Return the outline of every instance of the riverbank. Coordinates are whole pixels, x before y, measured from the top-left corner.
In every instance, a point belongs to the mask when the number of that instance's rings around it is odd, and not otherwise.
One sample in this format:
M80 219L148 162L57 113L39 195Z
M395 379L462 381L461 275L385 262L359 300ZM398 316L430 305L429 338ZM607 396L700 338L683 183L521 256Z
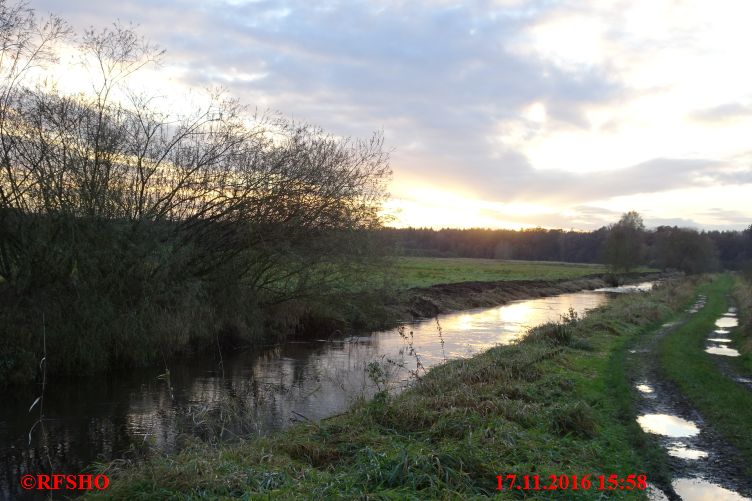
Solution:
M583 290L591 290L612 286L617 282L620 286L639 282L657 280L670 275L652 272L620 274L615 277L608 274L596 274L575 278L566 278L550 280L527 280L481 281L441 284L420 288L409 288L400 310L400 320L411 320L432 317L438 314L467 309L494 306L517 300L548 296Z
M484 306L495 306L509 301L602 287L616 280L640 280L644 274L613 277L587 274L603 266L560 263L516 262L485 260L419 259L396 258L392 264L394 276L379 285L376 272L360 283L340 284L341 293L319 293L262 307L254 296L224 291L229 299L216 308L203 301L186 302L180 315L171 309L170 302L151 301L148 315L142 316L138 309L119 312L112 306L99 308L74 294L58 292L83 312L91 310L91 314L67 315L68 310L61 301L48 297L40 302L45 308L32 308L25 302L15 304L10 289L0 289L0 299L11 307L0 311L1 322L8 334L0 345L0 389L16 389L43 380L39 362L44 357L47 376L57 378L89 376L115 370L162 367L220 347L224 350L278 343L290 339L318 339L341 333L358 333L393 327L400 323L433 316L438 313ZM481 279L470 282L448 283L471 277ZM118 319L109 323L103 319L113 315ZM424 282L432 285L415 287Z
M313 310L310 315L304 316L296 331L298 338L326 336L334 332L357 331L361 332L391 328L403 323L434 317L439 314L469 309L498 306L509 302L619 285L626 285L672 277L678 275L651 271L616 274L605 273L584 275L564 278L511 280L491 280L436 284L424 287L413 287L402 290L395 290L390 294L355 295L344 301L345 306L335 311L324 309ZM571 265L578 270L593 268L577 265ZM560 268L566 265L558 264Z
M100 496L116 499L128 499L242 496L253 498L297 499L302 498L355 498L366 495L383 499L470 499L496 494L497 475L524 474L584 476L646 474L651 482L653 471L645 470L652 448L638 431L629 407L629 387L626 376L613 359L633 336L671 318L691 300L696 285L686 280L667 285L649 294L626 295L581 319L571 318L561 324L550 324L537 328L519 344L494 348L473 358L452 361L430 370L413 388L396 396L381 393L371 402L361 402L348 413L321 422L295 426L285 432L214 448L199 443L174 456L156 457L142 464L118 465L105 470L112 475L111 488ZM566 491L561 496L592 498L593 492ZM635 492L613 491L615 497L634 498Z

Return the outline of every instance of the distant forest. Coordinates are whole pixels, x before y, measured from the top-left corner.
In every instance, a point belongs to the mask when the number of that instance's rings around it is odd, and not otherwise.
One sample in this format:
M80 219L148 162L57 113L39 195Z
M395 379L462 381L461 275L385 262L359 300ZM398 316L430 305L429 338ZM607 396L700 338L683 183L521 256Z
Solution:
M425 228L383 229L387 239L396 249L399 254L408 256L481 258L599 263L604 262L604 249L611 231L611 227L603 227L591 232L568 231L557 229L550 230L540 228L519 230L465 229L446 229L436 230ZM752 224L745 231L706 231L700 232L690 229L664 226L644 231L641 239L642 247L642 263L660 268L674 268L689 271L702 259L702 268L712 267L738 270L748 266L752 259Z

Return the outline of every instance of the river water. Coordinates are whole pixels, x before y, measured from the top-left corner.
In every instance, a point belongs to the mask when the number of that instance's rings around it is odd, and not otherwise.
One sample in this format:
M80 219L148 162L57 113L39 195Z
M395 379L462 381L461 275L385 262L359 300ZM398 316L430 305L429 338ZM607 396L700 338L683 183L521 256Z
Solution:
M0 410L0 497L11 498L17 490L17 481L24 473L78 473L94 462L105 462L131 454L145 445L169 452L180 446L179 434L189 429L207 434L207 422L217 423L218 416L243 415L244 432L266 433L284 428L294 422L321 419L345 411L358 399L371 397L377 389L372 370L378 368L379 387L397 391L408 382L418 362L426 369L447 359L467 357L494 346L516 342L533 326L560 319L572 309L580 315L607 302L615 293L651 288L651 282L623 288L579 292L509 303L502 306L458 312L404 326L401 333L394 329L362 336L300 342L287 342L276 346L230 354L212 354L178 365L169 365L169 377L164 370L139 370L71 381L49 381L45 394L43 426L33 426L40 416L38 406L28 411L39 390L32 388L27 394L3 399Z

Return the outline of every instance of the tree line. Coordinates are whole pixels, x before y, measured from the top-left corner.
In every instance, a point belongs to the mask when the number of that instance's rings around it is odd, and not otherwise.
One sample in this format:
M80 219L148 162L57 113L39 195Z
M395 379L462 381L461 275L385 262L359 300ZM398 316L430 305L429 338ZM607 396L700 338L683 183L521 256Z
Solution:
M399 254L409 256L448 257L605 263L617 270L628 270L640 265L696 273L720 269L741 270L752 265L752 225L744 231L701 231L673 226L662 226L646 230L638 213L629 212L617 222L590 232L539 228L518 230L496 229L466 229L390 228L381 230Z

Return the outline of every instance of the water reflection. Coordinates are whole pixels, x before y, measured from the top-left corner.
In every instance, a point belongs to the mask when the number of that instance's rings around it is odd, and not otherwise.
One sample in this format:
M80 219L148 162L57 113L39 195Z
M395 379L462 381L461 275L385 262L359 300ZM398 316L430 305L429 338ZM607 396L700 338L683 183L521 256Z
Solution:
M675 442L670 444L669 443L667 450L669 455L676 457L685 459L694 460L704 458L708 456L707 452L701 450L693 449L688 448L687 445L681 442Z
M65 381L54 380L49 383L45 400L45 434L35 432L29 447L27 434L36 417L28 415L28 406L40 389L25 388L15 397L5 396L0 415L0 496L12 498L17 491L17 480L22 474L52 471L63 473L79 472L95 461L108 461L147 444L169 453L179 446L177 421L189 415L198 422L211 411L228 404L248 418L243 430L264 433L282 428L297 420L316 420L345 411L356 399L372 395L378 389L366 375L368 364L376 360L387 369L386 384L398 387L404 384L415 365L415 358L409 356L404 339L393 330L353 338L308 342L291 342L259 351L248 351L225 356L222 371L217 356L210 354L186 364L171 366L169 379L157 378L164 370L142 370L102 377ZM610 296L602 292L588 291L512 303L498 307L441 315L439 320L443 334L443 345L438 335L435 319L406 326L406 331L425 368L448 359L470 356L495 345L514 343L531 327L549 321L558 320L572 308L579 314L604 304Z
M642 292L646 292L651 290L653 286L653 282L644 282L642 283L612 287L607 287L596 289L597 292L622 293Z
M730 343L733 341L729 338L709 337L708 341L715 344L711 344L706 347L705 352L715 355L734 357L740 356L740 352L738 350L731 348L725 344L717 344L720 343ZM716 330L712 333L716 334L725 335L731 332L727 329L738 326L738 321L735 316L735 312L730 308L728 313L726 313L720 318L716 320L715 325L720 328Z
M723 356L736 357L740 356L740 352L738 350L722 345L710 345L704 351L710 354L719 355Z
M677 494L685 501L750 501L750 499L730 490L723 488L716 484L701 478L683 478L672 481L672 485Z
M645 414L636 419L645 432L678 438L685 437L690 437L699 434L699 428L691 421L686 420L677 416L666 414Z
M715 325L720 328L727 328L734 327L738 326L738 319L729 317L722 317L715 321Z

